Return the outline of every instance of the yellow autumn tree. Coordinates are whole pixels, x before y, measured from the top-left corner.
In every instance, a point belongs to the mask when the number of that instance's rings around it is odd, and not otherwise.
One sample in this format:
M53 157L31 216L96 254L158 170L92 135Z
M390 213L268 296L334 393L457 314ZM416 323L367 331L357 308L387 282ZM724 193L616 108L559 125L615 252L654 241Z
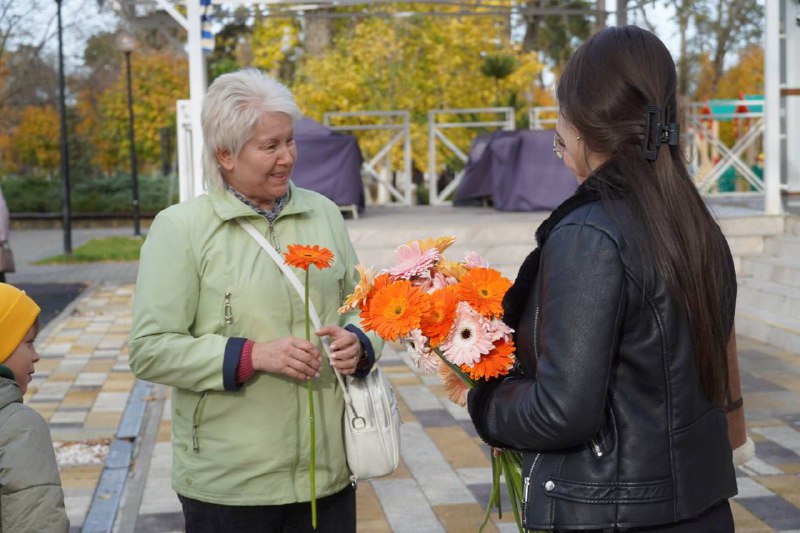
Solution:
M282 18L258 17L252 31L251 41L259 45L252 47L252 66L259 68L276 78L281 78L281 69L285 64L293 50L298 46L300 38L300 24L296 19Z
M710 91L712 76L711 64L707 55L701 56L701 75L699 79L696 95L699 101L704 101L710 98L730 99L737 100L745 95L752 95L763 94L764 88L764 53L762 47L755 45L744 49L740 52L738 62L727 69L717 83L717 88L712 95ZM741 135L744 131L743 127L730 121L722 121L719 126L719 136L729 147L736 141L737 133Z
M160 159L160 128L169 127L173 136L176 124L176 100L188 98L188 67L185 57L162 51L151 50L133 54L132 62L133 112L134 118L137 161L140 171L147 172L158 166ZM127 88L126 74L122 69L117 82L94 99L90 90L79 95L77 106L80 120L76 127L77 133L89 139L95 151L91 161L106 173L129 168L129 148Z
M59 113L54 107L46 105L37 105L24 107L19 115L19 121L12 133L3 143L4 170L16 173L41 173L52 177L58 172L60 163L59 126Z
M393 16L361 18L336 35L332 47L322 56L307 57L298 69L293 86L298 103L305 114L320 121L327 111L369 111L410 110L413 157L418 167L426 167L428 154L428 110L494 107L498 96L502 105L516 104L518 122L532 105L546 105L551 102L539 102L534 82L541 68L533 53L524 53L509 41L508 19L501 16L426 16L426 12L435 10L439 12L456 8L414 4L389 7L396 12L411 13L403 17ZM486 54L514 55L516 68L512 74L497 81L481 74L481 65ZM471 142L480 131L459 128L448 130L447 135L465 154ZM368 155L373 155L390 134L380 135L371 132L367 135L358 134L361 148ZM440 160L454 161L452 152L439 145ZM497 115L476 115L472 119L497 119Z

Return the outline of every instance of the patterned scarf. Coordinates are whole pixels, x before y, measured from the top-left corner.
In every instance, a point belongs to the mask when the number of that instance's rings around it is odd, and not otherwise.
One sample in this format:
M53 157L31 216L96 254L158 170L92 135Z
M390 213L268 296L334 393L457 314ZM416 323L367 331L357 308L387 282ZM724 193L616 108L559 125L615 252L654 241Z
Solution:
M277 198L274 203L272 208L268 211L259 207L254 204L243 195L227 183L223 186L242 202L253 209L257 213L265 217L271 225L275 220L277 218L287 202L289 198L289 192L286 193Z

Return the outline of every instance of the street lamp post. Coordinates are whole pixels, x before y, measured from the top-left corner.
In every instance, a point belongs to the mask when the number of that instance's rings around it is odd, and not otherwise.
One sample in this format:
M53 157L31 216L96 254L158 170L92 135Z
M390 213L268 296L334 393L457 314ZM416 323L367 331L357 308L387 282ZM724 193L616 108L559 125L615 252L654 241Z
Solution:
M117 35L116 42L118 49L124 53L126 61L127 85L127 90L129 122L130 159L131 167L132 191L132 201L134 225L134 235L138 236L141 235L140 228L139 203L137 164L135 149L135 141L132 90L131 63L131 54L136 46L136 41L134 36L128 32L122 31Z
M68 255L72 254L71 223L70 194L70 183L67 136L64 68L63 53L62 20L61 9L63 0L56 0L57 8L58 47L59 77L60 131L60 169L62 181L62 221L64 253Z

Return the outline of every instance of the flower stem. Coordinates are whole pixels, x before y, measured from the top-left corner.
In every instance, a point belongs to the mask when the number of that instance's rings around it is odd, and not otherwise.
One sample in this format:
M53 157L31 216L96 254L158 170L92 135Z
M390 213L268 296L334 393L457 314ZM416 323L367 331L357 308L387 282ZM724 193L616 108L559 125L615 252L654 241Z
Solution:
M315 416L313 392L313 380L308 380L307 385L308 405L310 428L310 489L312 520L312 528L316 530L317 522L317 516L315 488ZM307 268L305 279L305 330L306 340L310 341L310 335L309 296L309 271Z

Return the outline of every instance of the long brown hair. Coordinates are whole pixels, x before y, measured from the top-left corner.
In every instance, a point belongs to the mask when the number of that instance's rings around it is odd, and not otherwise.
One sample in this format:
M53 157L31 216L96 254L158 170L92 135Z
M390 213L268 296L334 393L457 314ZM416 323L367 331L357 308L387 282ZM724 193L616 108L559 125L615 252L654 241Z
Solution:
M642 148L646 137L650 147L659 132L645 131L645 105L659 106L661 116L653 118L663 124L678 123L675 63L664 45L654 34L634 26L608 28L596 34L583 44L568 61L559 79L557 93L561 113L580 133L587 151L608 155L610 159L594 173L601 188L624 190L634 217L642 222L649 238L648 254L652 257L656 272L664 279L671 293L686 314L691 329L697 370L705 393L712 402L722 405L727 391L727 326L723 322L721 298L725 289L723 279L728 255L718 226L703 201L689 175L679 146L665 143L658 148L655 161L648 160Z

